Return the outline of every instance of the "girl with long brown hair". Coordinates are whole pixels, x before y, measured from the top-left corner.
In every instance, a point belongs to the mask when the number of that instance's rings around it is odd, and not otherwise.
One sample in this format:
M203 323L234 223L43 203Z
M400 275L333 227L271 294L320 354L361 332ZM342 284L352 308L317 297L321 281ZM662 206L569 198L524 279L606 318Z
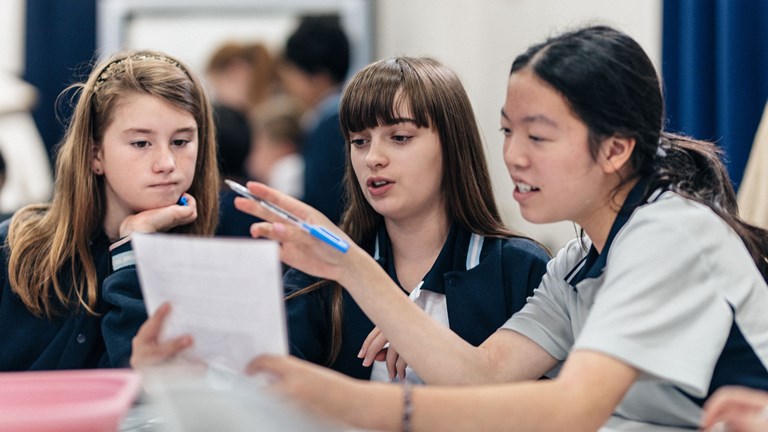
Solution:
M73 86L79 92L71 121L57 154L55 189L51 203L25 206L0 227L3 250L2 292L0 308L0 370L54 369L128 365L131 339L146 316L140 295L129 242L131 233L164 231L208 235L215 229L218 207L218 175L210 105L200 80L178 60L158 52L121 52L94 68L86 82Z

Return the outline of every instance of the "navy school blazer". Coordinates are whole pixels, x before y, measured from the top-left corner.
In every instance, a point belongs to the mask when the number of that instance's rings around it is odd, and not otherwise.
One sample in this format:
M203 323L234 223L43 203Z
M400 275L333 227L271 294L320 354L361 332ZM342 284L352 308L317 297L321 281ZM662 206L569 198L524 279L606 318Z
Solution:
M472 235L464 229L454 225L435 264L426 277L422 288L445 292L450 328L461 337L473 345L479 345L501 326L511 315L521 309L545 273L549 255L540 245L526 238L484 238L478 264L467 271L467 256ZM339 355L331 365L327 364L331 335L330 304L331 290L327 287L287 300L286 306L291 354L315 363L324 365L354 378L370 379L371 367L362 367L362 360L356 357L363 342L374 326L348 293L343 291L342 343ZM397 282L386 232L382 227L377 235L378 255L373 244L367 249ZM284 277L286 296L320 280L295 269L291 269Z
M65 309L52 318L34 316L11 289L8 277L8 250L6 242L10 219L0 224L0 243L2 247L2 259L0 263L0 351L0 371L75 369L106 367L127 367L131 352L131 340L146 317L137 276L134 265L112 272L108 238L100 231L91 242L91 251L96 268L99 290L96 309L97 315L89 314L82 307ZM59 278L66 290L71 278L67 265Z

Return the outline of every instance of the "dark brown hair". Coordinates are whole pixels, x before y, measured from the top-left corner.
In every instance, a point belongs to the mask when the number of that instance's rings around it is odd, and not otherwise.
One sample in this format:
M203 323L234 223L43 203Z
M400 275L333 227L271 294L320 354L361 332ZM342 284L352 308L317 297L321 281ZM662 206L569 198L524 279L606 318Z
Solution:
M588 126L590 151L595 159L602 140L614 135L636 139L636 143L630 161L633 172L623 182L639 178L648 179L646 197L659 188L666 188L709 207L736 231L746 246L764 279L768 280L768 231L747 223L739 217L735 193L721 158L721 152L715 144L664 132L664 105L659 78L651 61L637 42L627 35L609 27L595 26L566 33L531 47L513 62L511 74L528 69L561 94L577 117Z
M370 64L355 75L344 90L340 108L341 131L349 140L349 134L382 125L397 123L397 110L406 108L418 126L436 130L440 140L443 164L442 190L444 194L449 222L458 224L469 232L492 237L508 237L516 235L504 227L494 198L483 145L472 107L462 84L457 76L450 68L430 58L398 57ZM368 203L356 178L351 162L349 145L347 145L345 179L347 206L342 218L341 227L357 244L363 244L373 238L383 219ZM331 290L332 336L328 364L332 364L341 348L342 288L332 281L322 281L295 293L289 298L322 288Z

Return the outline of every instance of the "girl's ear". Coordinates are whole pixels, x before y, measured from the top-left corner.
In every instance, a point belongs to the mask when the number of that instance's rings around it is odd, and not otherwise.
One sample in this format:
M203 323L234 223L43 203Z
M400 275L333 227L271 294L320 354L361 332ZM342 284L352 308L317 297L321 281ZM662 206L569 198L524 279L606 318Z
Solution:
M92 160L92 171L97 175L101 175L105 172L103 170L102 159L103 155L102 154L101 146L94 145L92 148L93 159Z
M606 139L602 142L599 157L599 162L604 172L608 174L616 173L625 169L630 159L636 143L637 139L615 135Z

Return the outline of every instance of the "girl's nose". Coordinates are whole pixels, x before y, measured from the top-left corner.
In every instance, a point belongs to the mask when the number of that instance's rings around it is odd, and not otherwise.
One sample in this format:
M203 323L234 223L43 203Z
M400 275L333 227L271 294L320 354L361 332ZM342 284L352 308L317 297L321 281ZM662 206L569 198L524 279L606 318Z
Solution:
M155 158L153 162L153 169L157 172L172 172L175 168L176 164L174 155L169 146L157 146L156 151Z
M385 147L378 139L374 137L371 140L368 151L365 158L366 165L370 168L385 166L388 162Z

